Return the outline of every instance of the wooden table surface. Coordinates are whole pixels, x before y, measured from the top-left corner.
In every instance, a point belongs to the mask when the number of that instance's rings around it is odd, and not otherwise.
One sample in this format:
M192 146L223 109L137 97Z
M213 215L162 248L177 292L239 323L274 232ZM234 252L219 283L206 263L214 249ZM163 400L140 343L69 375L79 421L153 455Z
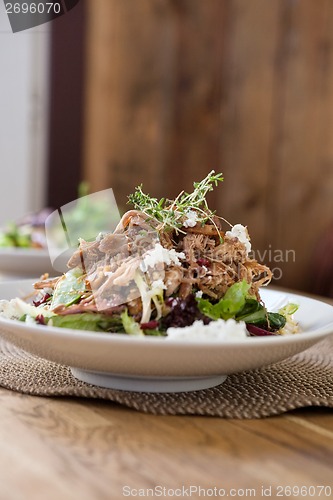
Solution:
M208 417L164 416L147 415L106 402L68 399L43 398L21 395L1 388L0 393L0 500L21 499L78 499L82 500L131 498L149 496L149 489L155 489L155 495L150 492L150 498L158 498L158 493L165 491L164 497L179 496L184 499L191 486L192 498L200 498L199 487L208 494L216 488L225 490L225 496L264 498L262 488L273 498L288 498L292 487L303 487L303 494L292 498L331 498L333 489L332 467L333 459L333 424L332 411L323 409L309 409L260 420L229 420ZM183 487L183 496L178 494Z
M82 500L136 498L219 498L227 497L242 498L333 498L333 410L316 408L294 411L280 416L258 420L230 420L218 418L193 416L154 416L130 410L110 402L70 398L47 398L24 395L0 388L0 500L65 500L69 499Z

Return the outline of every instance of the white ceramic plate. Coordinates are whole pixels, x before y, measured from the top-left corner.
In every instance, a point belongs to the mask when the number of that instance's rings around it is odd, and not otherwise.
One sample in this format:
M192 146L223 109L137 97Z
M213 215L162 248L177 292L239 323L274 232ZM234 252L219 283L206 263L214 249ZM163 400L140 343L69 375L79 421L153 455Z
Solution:
M329 304L302 296L265 289L260 293L269 309L279 302L287 300L298 303L300 307L295 316L300 323L303 333L284 337L250 337L245 339L222 341L214 340L204 341L172 340L156 337L135 338L119 334L105 334L27 324L0 318L0 333L4 339L28 352L49 360L70 366L75 377L93 384L111 388L138 391L172 392L201 389L214 386L222 382L228 374L261 367L279 361L304 350L333 332L333 307ZM0 299L7 299L24 295L31 290L31 280L0 283Z
M4 276L9 276L13 277L18 276L32 277L39 276L47 272L48 273L54 275L55 273L50 260L49 254L47 249L19 248L12 247L14 248L0 248L0 273Z

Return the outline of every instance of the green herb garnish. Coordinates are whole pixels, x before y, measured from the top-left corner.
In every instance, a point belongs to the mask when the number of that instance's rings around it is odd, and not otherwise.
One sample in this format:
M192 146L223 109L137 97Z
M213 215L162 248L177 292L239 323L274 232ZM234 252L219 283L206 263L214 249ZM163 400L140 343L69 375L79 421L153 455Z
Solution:
M189 214L192 210L196 212L196 222L204 225L208 220L214 225L219 233L213 218L216 213L208 208L206 197L207 193L213 190L214 186L223 181L223 175L212 170L201 182L194 182L194 189L192 193L187 193L183 191L173 200L163 198L159 200L150 196L142 191L142 185L138 186L133 194L128 196L128 202L147 216L161 224L161 229L170 230L175 230L178 232L185 232L180 229L183 225Z

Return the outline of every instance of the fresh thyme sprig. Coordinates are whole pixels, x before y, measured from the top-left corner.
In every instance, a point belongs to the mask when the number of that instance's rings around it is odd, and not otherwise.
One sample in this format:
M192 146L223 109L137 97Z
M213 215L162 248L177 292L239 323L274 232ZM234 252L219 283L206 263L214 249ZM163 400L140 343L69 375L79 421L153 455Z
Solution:
M193 182L194 189L192 193L187 193L183 191L173 200L163 198L159 200L150 196L142 191L142 185L138 186L133 194L128 196L128 202L149 217L162 224L162 229L175 230L178 232L184 232L181 228L188 217L190 211L196 211L196 221L204 225L209 219L215 225L214 218L215 212L209 209L206 198L207 193L213 190L218 183L223 181L223 175L212 170L204 179L199 182Z

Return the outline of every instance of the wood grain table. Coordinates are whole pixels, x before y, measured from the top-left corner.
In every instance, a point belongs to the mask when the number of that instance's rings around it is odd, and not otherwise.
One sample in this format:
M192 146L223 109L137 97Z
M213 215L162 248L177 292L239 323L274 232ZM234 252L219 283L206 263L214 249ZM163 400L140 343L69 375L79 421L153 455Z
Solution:
M134 411L106 401L68 398L47 398L24 395L0 388L0 500L85 500L139 498L333 498L333 410L317 408L298 410L275 417L258 420L230 420L210 417L188 416L155 416Z
M212 496L216 487L216 498L225 496L261 498L268 496L275 498L290 498L290 487L304 492L292 498L332 498L333 428L332 410L308 409L261 420L229 420L208 417L164 416L145 415L104 401L44 398L22 395L1 388L0 393L0 500L23 499L35 500L68 499L93 500L143 497L158 498L165 491L164 499L175 496L187 499L189 492L193 498Z

